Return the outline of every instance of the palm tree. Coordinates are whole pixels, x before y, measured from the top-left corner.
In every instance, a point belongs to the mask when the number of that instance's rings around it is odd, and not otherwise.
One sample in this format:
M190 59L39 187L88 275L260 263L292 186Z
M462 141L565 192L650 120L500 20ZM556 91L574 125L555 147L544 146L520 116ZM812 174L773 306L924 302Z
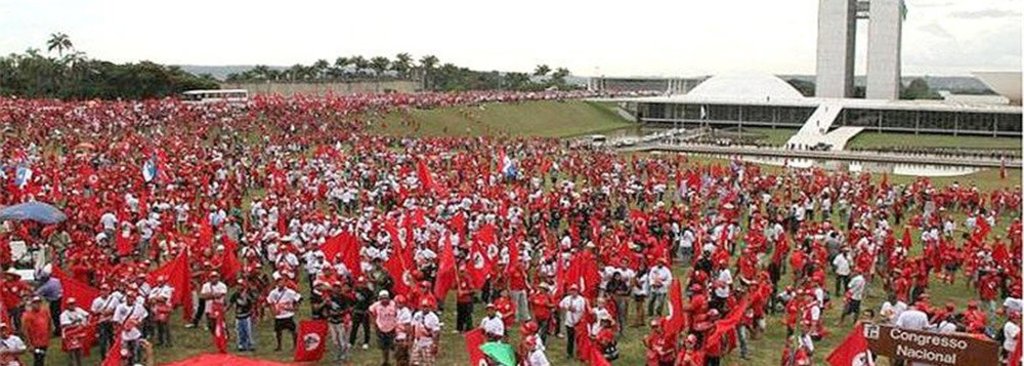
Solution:
M392 63L392 69L396 71L400 77L408 77L411 68L412 56L408 53L400 53L395 56L395 59Z
M369 68L369 63L362 55L357 55L350 58L351 63L355 66L357 76L361 74L365 69Z
M329 72L334 79L339 79L345 75L345 71L348 66L352 63L351 59L346 57L338 57L334 62L333 66Z
M533 75L536 76L542 77L547 75L551 70L549 66L545 64L541 64L536 66L535 70Z
M292 66L286 71L291 81L303 80L305 73L305 67L300 64L296 64Z
M331 65L324 59L319 59L311 66L311 70L313 74L313 78L318 80L325 78L328 69Z
M254 77L258 80L271 80L269 73L270 70L268 66L264 65L257 65L251 70Z
M433 55L425 55L419 60L420 68L422 69L423 77L423 89L428 91L432 87L431 82L431 76L433 68L439 63L439 59Z
M375 72L376 77L379 79L383 76L384 72L388 70L391 64L390 60L386 57L382 56L375 56L370 61L370 66Z
M48 52L52 52L53 50L57 50L59 57L63 58L63 53L65 50L69 50L73 48L73 45L68 36L61 32L56 33L52 33L49 40L47 42L47 48Z

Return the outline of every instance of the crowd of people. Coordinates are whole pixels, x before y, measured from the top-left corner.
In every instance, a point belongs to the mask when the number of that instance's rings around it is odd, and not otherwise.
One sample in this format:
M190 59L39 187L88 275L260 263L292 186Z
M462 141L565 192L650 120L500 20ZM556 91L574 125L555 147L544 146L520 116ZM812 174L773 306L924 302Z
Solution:
M1001 341L1007 357L1019 340L1021 311L1021 188L982 191L970 184L937 187L924 177L903 186L877 177L799 168L771 174L741 160L703 164L678 155L624 155L582 147L569 148L557 139L500 137L420 138L382 136L369 131L375 117L397 109L576 98L587 93L553 91L528 94L505 92L394 94L312 97L255 97L245 109L222 104L186 105L174 100L70 102L0 98L0 122L4 127L0 205L42 200L62 208L68 219L56 225L8 221L0 234L3 321L0 325L0 365L15 365L23 359L45 364L51 337L59 337L72 363L80 365L86 353L98 350L109 364L134 364L181 344L170 330L178 307L190 331L224 335L225 318L232 316L231 340L239 353L266 346L285 353L296 347L300 308L308 305L310 317L328 323L330 357L344 361L374 345L384 365L435 365L442 331L441 311L455 311L457 333L481 330L488 341L514 344L520 363L531 366L559 363L545 345L564 338L566 357L597 365L620 358L618 343L626 327L650 329L643 341L647 365L717 365L737 347L741 358L749 357L749 341L762 335L772 315L788 329L782 365L811 365L815 341L831 335L823 313L834 307L841 310L840 322L864 320L861 310L871 310L870 320L914 328L973 333ZM961 283L977 297L965 308L930 303L930 283ZM12 256L15 241L46 258L29 285L12 269L23 259ZM256 319L271 319L275 339L254 342ZM881 309L860 309L869 292L886 300ZM474 323L474 309L482 306L488 315Z

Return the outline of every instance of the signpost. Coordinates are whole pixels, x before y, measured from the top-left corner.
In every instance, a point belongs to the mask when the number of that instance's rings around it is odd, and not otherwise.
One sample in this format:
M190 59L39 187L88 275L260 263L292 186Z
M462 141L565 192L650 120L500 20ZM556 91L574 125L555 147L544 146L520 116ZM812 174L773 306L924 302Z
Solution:
M894 359L925 363L933 365L955 366L994 365L999 365L999 349L997 344L991 340L978 338L964 333L940 333L903 329L889 325L873 324L864 324L864 337L868 340L869 349L876 354Z

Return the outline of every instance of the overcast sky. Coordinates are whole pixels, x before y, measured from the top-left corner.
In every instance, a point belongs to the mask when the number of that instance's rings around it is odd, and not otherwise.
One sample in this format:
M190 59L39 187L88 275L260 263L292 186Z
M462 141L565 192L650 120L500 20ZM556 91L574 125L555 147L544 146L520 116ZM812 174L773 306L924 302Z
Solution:
M245 64L289 65L353 54L393 56L401 51L415 55L434 54L443 61L480 70L529 71L538 63L568 67L575 75L645 76L688 76L743 71L758 71L782 74L813 74L815 64L817 0L675 0L577 1L555 0L482 1L478 0L274 1L181 0L171 1L71 0L0 0L0 53L21 52L30 47L43 48L50 32L66 32L76 47L92 57L120 62L149 59L160 63L216 65ZM965 75L974 70L1021 70L1022 0L906 0L909 13L904 26L903 66L905 75ZM863 57L866 44L866 23L862 23L859 53ZM861 56L857 70L865 70Z

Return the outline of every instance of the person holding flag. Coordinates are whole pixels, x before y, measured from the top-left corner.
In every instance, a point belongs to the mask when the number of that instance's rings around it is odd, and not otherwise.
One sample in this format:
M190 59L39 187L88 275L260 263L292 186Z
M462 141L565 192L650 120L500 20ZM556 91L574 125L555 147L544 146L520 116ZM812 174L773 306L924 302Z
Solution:
M300 294L291 288L287 286L288 282L287 277L281 276L277 278L277 285L267 296L266 300L272 311L274 316L274 329L276 344L275 352L282 350L282 333L285 331L291 332L293 350L296 346L296 324L294 319L296 306L302 298Z
M85 327L89 320L89 313L78 307L78 301L73 297L68 297L67 305L67 309L60 314L60 337L65 345L63 345L73 365L82 366L82 356L86 348L85 339Z
M432 366L436 364L436 357L438 349L438 340L441 330L441 325L440 320L434 310L435 305L433 300L424 298L421 302L420 310L415 313L412 320L413 334L413 341L410 360L412 365L423 366Z

